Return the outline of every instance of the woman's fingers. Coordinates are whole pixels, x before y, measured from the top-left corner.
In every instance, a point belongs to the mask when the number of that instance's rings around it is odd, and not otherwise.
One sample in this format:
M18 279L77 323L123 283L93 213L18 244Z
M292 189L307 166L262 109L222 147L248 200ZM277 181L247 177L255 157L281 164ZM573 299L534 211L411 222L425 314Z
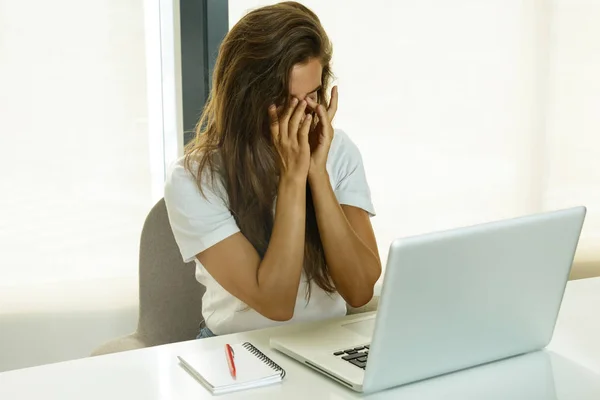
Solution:
M293 98L290 102L288 107L280 118L279 123L281 139L285 141L289 140L289 135L293 133L288 131L288 126L290 117L292 114L298 103L298 98Z
M338 86L333 86L331 94L331 98L329 106L327 110L327 113L329 117L329 121L332 121L337 111L338 105Z
M316 110L318 117L323 120L329 120L327 119L328 115L328 112L323 105L319 104Z
M317 110L317 114L322 125L322 133L325 135L330 135L329 128L330 126L331 128L331 121L330 121L328 116L328 112L323 105L318 105Z
M298 104L290 120L289 125L288 131L289 137L291 142L297 142L298 130L302 119L305 115L306 105L307 107L307 102L303 100Z
M301 148L303 146L309 146L309 135L311 126L312 116L313 115L307 114L309 115L305 115L304 120L302 123L298 132L298 142Z
M312 99L313 98L307 97L304 99L306 100L308 105L311 109L316 111L317 107L318 107L319 103Z
M269 119L270 123L270 129L273 141L276 142L279 140L279 118L277 113L277 109L275 105L271 105L268 110Z
M334 118L337 111L338 105L338 90L337 86L334 86L331 92L331 97L329 105L327 109L326 108L328 120L330 123ZM307 96L306 100L310 108L316 111L319 107L319 103Z

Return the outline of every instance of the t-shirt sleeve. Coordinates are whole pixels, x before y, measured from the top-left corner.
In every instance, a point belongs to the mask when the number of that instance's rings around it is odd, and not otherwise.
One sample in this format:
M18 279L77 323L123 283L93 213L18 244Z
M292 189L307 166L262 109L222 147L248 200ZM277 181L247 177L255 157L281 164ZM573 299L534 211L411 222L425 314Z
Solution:
M217 180L214 185L207 180L203 180L203 194L198 187L194 176L184 168L181 162L177 162L169 170L165 184L164 197L170 224L176 241L181 253L184 262L189 262L194 260L197 254L207 249L228 237L240 231L223 197L224 190Z
M346 133L340 130L336 130L335 138L338 142L334 150L330 155L335 181L334 191L339 203L360 208L368 212L371 216L375 216L375 209L372 202L370 188L368 184L361 154L355 143L348 137Z

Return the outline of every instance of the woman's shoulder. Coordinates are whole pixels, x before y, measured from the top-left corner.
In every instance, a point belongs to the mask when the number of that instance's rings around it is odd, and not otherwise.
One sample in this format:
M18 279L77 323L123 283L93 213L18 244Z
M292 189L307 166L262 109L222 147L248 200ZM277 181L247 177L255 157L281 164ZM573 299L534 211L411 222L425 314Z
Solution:
M164 187L165 200L176 197L181 198L193 199L199 196L206 200L215 200L224 201L226 197L224 186L219 174L215 169L215 165L205 164L201 170L198 158L182 156L177 159L167 168ZM214 159L215 163L218 160Z
M349 135L344 130L336 128L334 131L334 136L329 153L328 160L332 169L335 170L344 169L362 164L362 157L359 148Z
M340 203L361 208L366 211L371 215L375 215L375 211L371 199L370 190L360 150L351 138L343 130L336 130L328 159L328 169L330 176L337 198Z
M200 173L198 169L200 163L191 161L186 163L185 156L174 161L168 169L164 187L164 198L170 225L185 262L195 261L197 254L228 236L240 231L229 209L226 193L217 174L212 174L208 165ZM197 179L198 175L202 179Z

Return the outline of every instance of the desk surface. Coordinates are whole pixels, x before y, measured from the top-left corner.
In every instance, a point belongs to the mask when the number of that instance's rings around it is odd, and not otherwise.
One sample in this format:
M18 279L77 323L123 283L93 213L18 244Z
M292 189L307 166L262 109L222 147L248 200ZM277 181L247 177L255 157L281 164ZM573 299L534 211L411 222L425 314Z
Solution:
M213 398L208 392L179 366L176 356L183 353L196 352L226 343L250 341L286 369L287 375L282 384L217 397L231 399L336 399L357 398L361 396L275 351L269 348L269 337L273 334L297 329L292 325L280 327L201 340L197 340L7 372L0 374L0 399L21 399L68 400L75 399L98 400L135 399L145 400L160 399L195 400ZM553 339L548 350L476 368L371 395L368 399L413 399L458 398L498 399L596 399L600 397L600 350L600 277L568 283Z

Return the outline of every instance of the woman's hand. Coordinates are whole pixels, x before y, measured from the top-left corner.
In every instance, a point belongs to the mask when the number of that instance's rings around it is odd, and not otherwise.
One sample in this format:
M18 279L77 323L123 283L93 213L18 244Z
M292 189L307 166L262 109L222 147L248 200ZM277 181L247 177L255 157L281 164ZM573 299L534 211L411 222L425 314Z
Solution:
M298 180L306 182L310 165L311 153L308 139L312 118L310 115L306 116L305 112L307 104L305 100L299 102L295 97L290 103L290 106L279 116L276 108L273 104L268 110L270 118L270 129L273 141L280 157L280 175L282 179Z
M338 103L338 93L337 86L333 86L331 94L331 100L327 109L322 105L307 97L309 107L316 111L318 118L318 122L310 136L311 152L311 156L309 174L326 172L326 164L330 147L334 136L334 131L332 126L332 122L336 114Z

